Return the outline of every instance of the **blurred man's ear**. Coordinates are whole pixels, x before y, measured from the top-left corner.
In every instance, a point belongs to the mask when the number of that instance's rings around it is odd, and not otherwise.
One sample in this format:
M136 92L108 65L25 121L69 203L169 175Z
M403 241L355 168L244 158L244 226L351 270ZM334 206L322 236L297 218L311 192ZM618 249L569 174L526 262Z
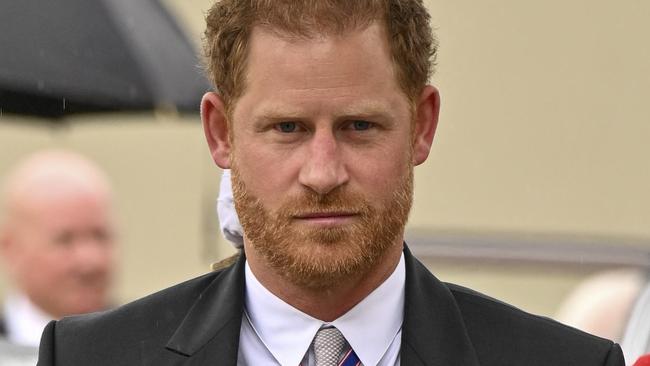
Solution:
M15 243L14 236L10 230L5 226L5 227L0 226L0 263L2 263L6 269L6 272L12 276L13 276L15 259L16 244Z
M208 92L203 96L201 104L201 117L205 134L213 160L220 168L225 169L230 168L230 156L231 148L229 139L228 126L225 108L222 98L216 92Z
M4 223L0 223L0 257L2 257L6 258L6 254L10 249L10 238L11 234L7 224L3 222Z
M2 226L0 224L0 261L4 258L6 258L6 254L8 249L8 235Z
M440 96L438 90L434 87L428 84L423 90L416 106L416 110L413 143L413 163L416 165L422 164L427 158L430 151L437 126L440 108Z

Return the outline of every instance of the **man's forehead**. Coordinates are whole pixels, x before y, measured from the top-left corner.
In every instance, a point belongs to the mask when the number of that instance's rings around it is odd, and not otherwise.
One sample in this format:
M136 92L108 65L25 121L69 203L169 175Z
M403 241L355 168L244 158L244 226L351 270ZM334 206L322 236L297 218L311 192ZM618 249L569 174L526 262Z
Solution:
M273 98L298 99L302 97L325 98L333 96L354 99L373 99L380 93L384 99L389 94L400 92L388 45L383 33L377 25L372 25L354 34L343 37L324 37L313 39L284 39L260 27L252 36L246 70L244 95L252 91L256 94L265 93L265 100L271 93ZM385 109L378 102L360 100L350 109ZM278 109L276 106L264 109ZM279 91L282 95L276 96Z

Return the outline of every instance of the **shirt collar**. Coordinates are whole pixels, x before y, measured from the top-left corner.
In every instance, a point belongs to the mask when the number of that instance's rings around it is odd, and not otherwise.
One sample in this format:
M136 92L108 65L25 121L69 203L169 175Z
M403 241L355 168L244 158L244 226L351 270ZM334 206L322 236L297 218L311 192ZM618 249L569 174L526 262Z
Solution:
M246 311L252 327L270 352L281 365L299 365L319 328L324 325L333 325L340 330L364 365L377 365L402 327L405 292L405 273L404 254L393 272L384 282L353 308L331 323L325 323L306 314L286 303L266 289L255 277L247 262L245 267L246 285Z
M24 294L16 292L6 298L4 311L8 337L11 342L18 344L38 347L43 329L52 318L30 301Z

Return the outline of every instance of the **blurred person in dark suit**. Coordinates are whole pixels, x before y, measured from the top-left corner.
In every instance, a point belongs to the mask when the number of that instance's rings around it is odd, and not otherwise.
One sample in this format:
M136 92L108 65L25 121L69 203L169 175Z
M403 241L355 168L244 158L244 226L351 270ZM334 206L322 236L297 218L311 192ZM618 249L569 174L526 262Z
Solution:
M440 282L411 254L404 242L404 229L412 203L414 167L427 161L438 121L440 98L437 89L428 84L437 47L430 25L428 13L421 0L222 0L209 11L205 44L209 74L218 91L205 94L201 104L201 115L211 155L220 168L231 169L234 203L243 231L243 250L229 263L214 271L108 312L53 321L44 330L38 365L245 365L328 366L332 365L541 366L623 366L621 348L612 342L524 312L466 288Z
M0 251L11 288L4 301L0 324L0 332L12 343L27 346L37 347L43 329L48 322L68 315L85 313L105 309L108 304L111 281L114 269L114 225L111 209L111 189L103 172L92 162L76 153L60 150L47 150L35 153L16 165L8 174L2 192L2 219L0 227Z

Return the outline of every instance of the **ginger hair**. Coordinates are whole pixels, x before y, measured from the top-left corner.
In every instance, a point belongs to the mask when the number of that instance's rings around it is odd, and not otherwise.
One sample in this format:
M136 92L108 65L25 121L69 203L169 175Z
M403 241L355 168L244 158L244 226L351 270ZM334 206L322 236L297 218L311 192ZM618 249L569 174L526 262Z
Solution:
M254 27L260 26L282 35L309 39L321 35L343 35L347 32L363 29L374 22L379 22L385 29L397 80L403 92L411 102L415 102L434 70L438 44L430 25L430 17L422 0L220 0L213 5L206 17L207 26L204 39L204 49L207 74L226 105L226 109L230 110L245 90L247 58L250 36Z

